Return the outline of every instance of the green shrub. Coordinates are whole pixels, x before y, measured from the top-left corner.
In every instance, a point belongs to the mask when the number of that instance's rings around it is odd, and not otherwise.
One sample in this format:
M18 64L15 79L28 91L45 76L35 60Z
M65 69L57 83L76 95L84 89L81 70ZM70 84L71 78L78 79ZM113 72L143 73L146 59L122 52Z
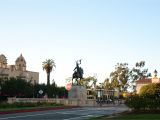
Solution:
M0 108L18 108L31 107L43 107L56 106L62 106L62 104L50 103L44 102L30 103L28 102L24 103L20 102L16 102L12 104L6 103L0 103Z
M126 102L126 105L133 109L140 110L159 110L160 108L160 83L154 83L147 85L143 86L140 90L140 94L138 95L134 95L127 98L125 104Z
M125 102L126 105L131 108L137 110L159 110L160 108L160 97L158 98L159 97L147 96L133 95L135 96L128 97Z
M139 95L143 96L154 97L159 97L160 93L160 83L151 83L153 84L146 85L141 87Z

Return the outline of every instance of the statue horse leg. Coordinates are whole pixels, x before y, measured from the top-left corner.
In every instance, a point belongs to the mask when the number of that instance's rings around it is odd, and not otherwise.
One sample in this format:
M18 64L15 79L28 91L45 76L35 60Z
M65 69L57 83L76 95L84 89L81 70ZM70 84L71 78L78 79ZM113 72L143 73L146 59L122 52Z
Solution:
M72 86L73 84L73 77L72 79Z
M75 82L77 86L78 82L78 81L76 77Z
M75 73L73 73L72 78L72 84L73 86L74 82L73 80L75 79Z

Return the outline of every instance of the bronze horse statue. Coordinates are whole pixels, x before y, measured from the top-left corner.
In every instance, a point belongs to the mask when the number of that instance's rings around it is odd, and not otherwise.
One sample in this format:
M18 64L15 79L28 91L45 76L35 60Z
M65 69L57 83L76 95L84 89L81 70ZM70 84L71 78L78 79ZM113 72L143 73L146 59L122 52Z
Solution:
M72 76L72 85L73 83L74 78L75 79L75 83L76 85L80 85L80 80L83 79L83 69L80 67L78 66L81 64L81 60L79 60L76 62L76 66L74 70L73 69L74 72Z

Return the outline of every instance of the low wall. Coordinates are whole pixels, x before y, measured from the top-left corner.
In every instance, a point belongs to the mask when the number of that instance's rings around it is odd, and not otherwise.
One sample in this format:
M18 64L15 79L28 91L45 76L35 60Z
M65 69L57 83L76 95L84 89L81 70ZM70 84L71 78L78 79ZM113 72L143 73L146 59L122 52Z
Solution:
M47 98L18 98L12 97L14 98L8 98L8 103L21 102L25 102L23 103L28 102L35 103L40 102L44 102L55 103L62 104L68 106L95 106L97 105L95 100L85 100L71 99L61 99Z

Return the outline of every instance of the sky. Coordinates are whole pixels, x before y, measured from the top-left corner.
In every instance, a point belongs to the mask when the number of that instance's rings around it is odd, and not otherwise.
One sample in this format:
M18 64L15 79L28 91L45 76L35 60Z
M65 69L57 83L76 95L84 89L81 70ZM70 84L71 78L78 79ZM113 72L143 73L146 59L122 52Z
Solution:
M0 0L0 54L4 54L8 60L8 64L15 64L15 60L22 53L27 63L27 70L39 72L39 83L47 83L46 74L42 67L42 62L48 59L52 59L55 61L56 67L51 73L51 81L54 79L58 86L65 86L65 82L67 78L72 76L76 64L76 60L82 59L81 67L84 69L84 77L97 75L98 82L103 82L105 78L109 78L110 74L114 70L116 63L128 63L130 67L134 66L136 62L143 60L146 62L146 69L147 67L152 74L155 69L160 73L160 57L159 53L160 49L160 0Z

